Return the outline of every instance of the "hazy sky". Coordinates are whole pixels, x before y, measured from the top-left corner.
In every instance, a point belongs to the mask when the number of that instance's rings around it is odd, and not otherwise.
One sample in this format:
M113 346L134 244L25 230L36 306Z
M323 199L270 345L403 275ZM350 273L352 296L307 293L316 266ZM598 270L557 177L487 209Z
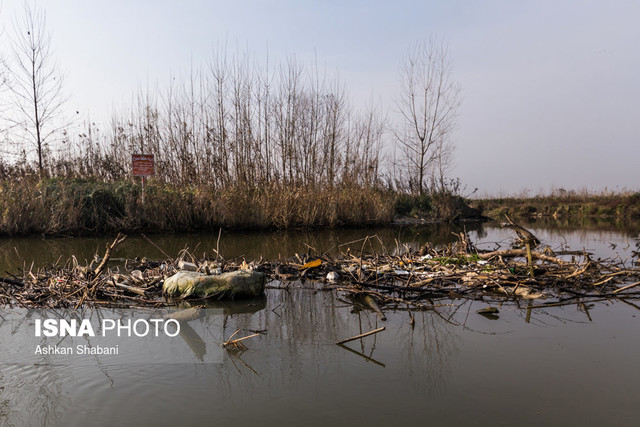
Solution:
M537 192L563 187L569 189L640 189L640 24L640 0L434 1L330 1L217 1L53 0L37 2L45 8L59 64L67 75L66 86L71 95L70 108L98 118L127 103L138 87L167 81L170 72L179 73L206 62L217 44L247 47L259 58L267 56L280 61L293 54L301 61L316 60L331 73L338 71L355 105L376 102L392 115L398 86L398 63L404 52L414 43L434 35L448 41L456 78L463 90L456 134L456 166L453 172L471 189L477 186L482 194L518 193L526 189ZM0 25L10 26L12 14L22 9L22 0L0 0ZM0 46L6 52L4 39Z

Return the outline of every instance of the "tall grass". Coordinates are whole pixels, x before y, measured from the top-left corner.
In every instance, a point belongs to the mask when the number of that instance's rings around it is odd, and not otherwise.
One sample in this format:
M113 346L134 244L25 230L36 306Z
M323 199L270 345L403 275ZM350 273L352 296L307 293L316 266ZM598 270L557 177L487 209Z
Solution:
M94 179L55 178L43 180L0 181L0 234L90 234L120 231L134 232L215 230L219 227L240 228L274 228L356 226L387 223L393 219L395 193L359 187L337 187L321 190L275 186L249 189L238 187L228 187L222 190L205 186L178 187L152 180L145 188L144 204L142 200L140 185L129 181L102 182Z

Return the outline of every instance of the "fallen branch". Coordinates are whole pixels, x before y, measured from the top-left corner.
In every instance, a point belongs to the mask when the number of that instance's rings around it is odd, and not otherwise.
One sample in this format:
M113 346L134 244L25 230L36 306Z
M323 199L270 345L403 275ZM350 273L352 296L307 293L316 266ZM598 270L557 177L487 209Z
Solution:
M637 282L624 286L613 291L614 294L616 294L620 292L637 286L640 285L640 281L638 282Z
M111 283L116 287L123 289L129 292L137 294L143 297L147 296L145 291L139 288L134 287L126 285L122 283L119 283L112 279Z
M378 333L385 330L387 328L383 327L382 327L377 329L358 335L339 341L336 344L340 345L361 338Z
M106 249L105 254L100 263L96 268L93 273L94 273L94 277L98 277L104 269L111 255L112 250L119 244L126 239L126 235L119 233L116 238Z
M567 279L570 278L574 277L579 276L586 272L587 270L591 265L591 261L587 261L587 262L582 268L578 269L577 269L571 274L566 277Z
M241 341L260 335L261 334L257 333L237 339L231 340L240 330L237 330L224 344L223 342L223 347L228 350L244 351L247 349Z
M9 284L14 286L23 287L24 285L25 284L21 281L13 279L2 277L0 277L0 283L4 283Z
M237 339L230 342L224 343L227 344L234 344L241 341L260 335L259 333L257 333Z
M509 249L507 250L501 250L484 253L479 253L478 256L480 259L485 260L498 256L506 258L515 257L526 257L528 252L524 249ZM565 265L569 263L559 258L531 251L531 257L541 260L553 263L560 265Z

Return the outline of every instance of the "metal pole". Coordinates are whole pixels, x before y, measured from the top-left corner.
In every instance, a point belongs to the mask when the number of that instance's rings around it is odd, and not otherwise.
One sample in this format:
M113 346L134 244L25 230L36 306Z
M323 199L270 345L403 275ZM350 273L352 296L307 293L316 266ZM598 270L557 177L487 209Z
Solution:
M145 190L146 176L142 176L142 204L146 203L145 202Z

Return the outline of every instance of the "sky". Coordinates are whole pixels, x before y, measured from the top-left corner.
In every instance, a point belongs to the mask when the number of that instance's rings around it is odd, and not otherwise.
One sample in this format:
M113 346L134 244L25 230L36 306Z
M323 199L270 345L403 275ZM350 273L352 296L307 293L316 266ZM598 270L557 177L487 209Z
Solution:
M479 195L503 195L548 192L555 189L603 191L640 190L640 24L640 0L548 0L352 1L348 0L298 1L110 0L40 0L35 3L45 10L57 61L66 76L65 87L70 97L68 107L94 119L105 117L131 100L134 92L150 83L162 86L171 74L187 72L191 65L205 65L218 45L247 48L257 56L282 61L293 55L304 63L315 61L330 73L337 73L355 106L374 103L394 118L399 90L399 64L406 51L417 42L433 36L446 41L462 95L454 138L456 148L453 176L460 178L469 194L476 187ZM10 29L14 14L22 11L23 0L0 0L0 28ZM7 52L6 37L0 38L0 50Z

